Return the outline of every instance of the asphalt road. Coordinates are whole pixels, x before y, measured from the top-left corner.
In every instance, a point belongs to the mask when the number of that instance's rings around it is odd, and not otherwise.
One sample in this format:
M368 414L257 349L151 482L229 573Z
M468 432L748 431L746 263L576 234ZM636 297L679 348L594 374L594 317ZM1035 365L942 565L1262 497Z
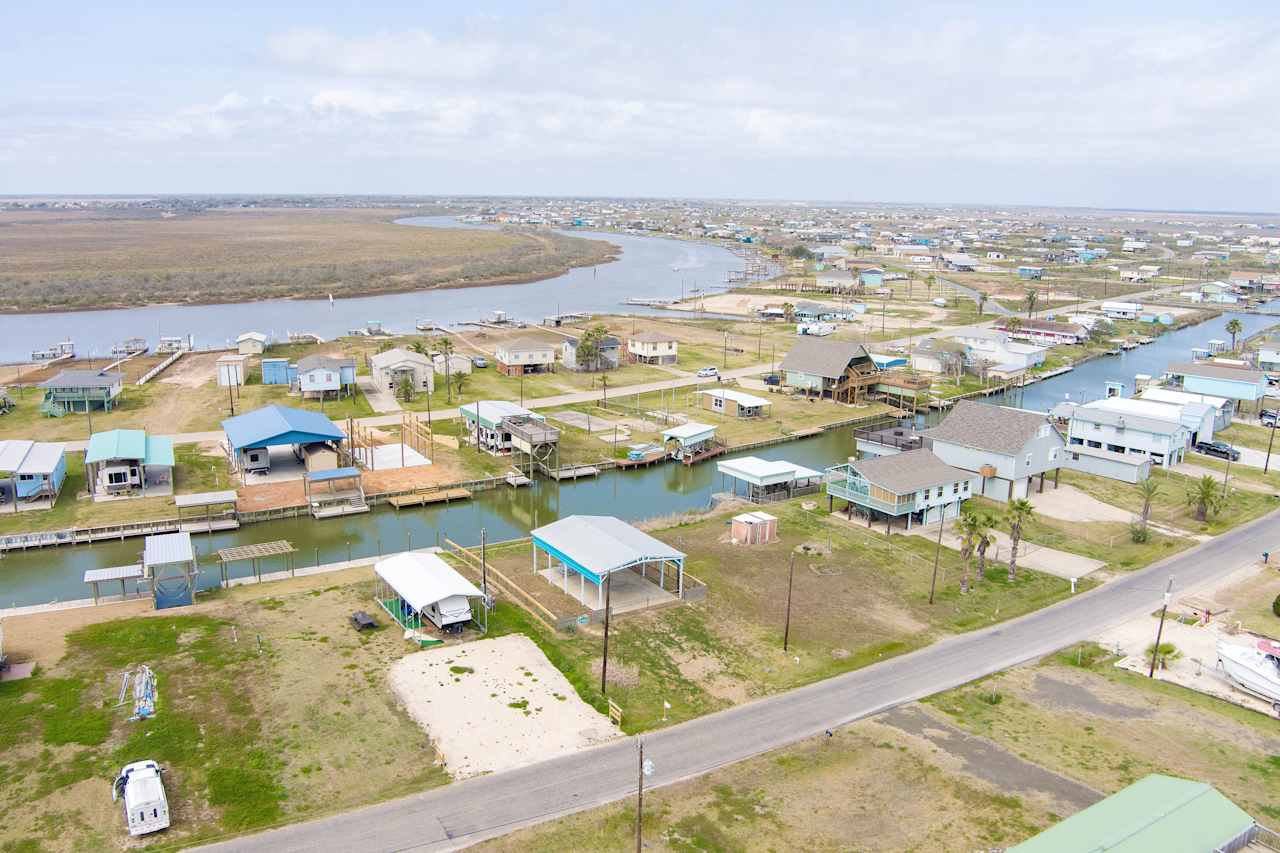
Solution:
M1090 637L1129 618L1158 608L1168 579L1175 577L1175 593L1187 591L1223 576L1280 544L1280 515L1275 513L1146 569L1121 578L1049 608L991 628L950 638L927 648L812 685L753 702L646 735L645 752L656 768L648 786L672 784L1004 669ZM222 843L211 849L226 851L299 851L359 849L364 851L451 850L530 824L633 795L636 777L635 738L627 738L601 747L513 771L475 778L395 801ZM358 768L351 769L350 784L359 785Z

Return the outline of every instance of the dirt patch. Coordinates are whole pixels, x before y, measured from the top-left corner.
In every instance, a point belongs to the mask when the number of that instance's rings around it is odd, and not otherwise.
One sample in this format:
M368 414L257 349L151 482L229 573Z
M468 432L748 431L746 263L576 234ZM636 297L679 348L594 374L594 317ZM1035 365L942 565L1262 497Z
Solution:
M634 687L640 683L639 671L636 666L611 660L608 669L607 683L625 687ZM597 660L591 665L591 672L593 679L593 683L598 683L601 674L602 666L601 661Z
M217 376L217 359L227 353L217 352L186 354L163 372L156 381L162 383L176 385L187 388L196 389L216 380Z
M1149 717L1153 712L1149 709L1105 700L1095 695L1084 684L1070 683L1042 674L1036 674L1034 681L1033 696L1039 702L1052 707L1081 711L1096 716L1113 719L1131 719Z
M562 673L555 669L532 641L519 634L412 654L399 661L391 668L390 679L395 693L436 744L450 772L459 778L511 769L580 750L620 735L607 718L581 700Z
M715 698L725 700L735 704L740 704L752 697L748 685L726 673L722 662L716 658L708 655L697 655L685 653L675 653L672 658L683 676L698 685Z
M993 742L974 736L937 719L918 706L908 706L895 709L872 719L926 741L936 748L957 759L963 771L995 786L1003 792L1036 793L1046 795L1068 806L1071 811L1082 809L1102 799L1103 795L1096 790L1025 760Z

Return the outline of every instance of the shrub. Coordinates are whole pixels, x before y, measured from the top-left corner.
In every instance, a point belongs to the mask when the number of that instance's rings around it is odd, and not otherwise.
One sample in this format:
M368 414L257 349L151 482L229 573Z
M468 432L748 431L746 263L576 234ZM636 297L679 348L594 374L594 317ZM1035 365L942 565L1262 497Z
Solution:
M1132 522L1130 525L1130 534L1132 542L1140 544L1148 542L1150 538L1150 531L1148 527L1138 522Z
M1274 614L1278 617L1280 617L1280 595L1278 595L1273 602L1272 609Z

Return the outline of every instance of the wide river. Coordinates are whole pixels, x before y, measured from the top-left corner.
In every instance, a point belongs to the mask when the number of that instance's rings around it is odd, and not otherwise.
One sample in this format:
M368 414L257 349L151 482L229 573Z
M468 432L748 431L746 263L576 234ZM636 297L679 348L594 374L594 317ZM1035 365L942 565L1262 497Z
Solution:
M211 553L226 546L289 539L297 548L296 565L332 562L434 544L445 536L465 545L477 544L483 527L490 542L526 535L531 527L574 513L613 514L633 521L709 506L712 494L724 490L713 462L691 467L669 464L636 471L608 471L597 478L559 483L539 479L532 487L481 492L470 502L398 511L382 506L367 514L317 522L307 517L248 525L236 531L195 536L206 586L215 582L217 567ZM499 306L519 317L536 318L560 310L615 311L627 296L679 296L682 281L706 286L722 282L725 272L742 264L725 249L664 239L601 234L624 248L621 261L593 270L584 268L541 283L387 296L341 302L332 314L326 302L266 302L253 305L147 309L28 317L25 322L41 324L45 331L23 341L50 339L58 334L51 317L69 318L86 337L107 316L145 315L152 324L158 316L179 316L200 339L242 331L247 311L271 310L277 318L302 316L307 322L287 327L339 334L359 318L382 319L395 329L411 325L409 319L429 316L441 323L473 318ZM81 580L85 569L136 563L143 542L131 540L10 553L0 560L0 608L83 598L89 593ZM1103 396L1105 381L1118 380L1131 384L1136 373L1160 375L1171 362L1189 360L1191 348L1214 338L1228 339L1225 317L1167 334L1154 343L1123 354L1098 359L1065 374L1025 388L1006 403L1044 411L1063 399L1086 400ZM844 460L855 450L850 430L845 429L755 451L755 455L821 468ZM1247 336L1280 320L1277 316L1239 315ZM29 334L17 317L0 318L10 335ZM283 559L263 562L262 571L285 569ZM135 325L111 330L113 339L143 328ZM447 226L453 221L431 218L420 223ZM247 575L249 566L239 563L232 571ZM255 325L271 329L268 320Z
M649 309L622 306L628 297L678 298L684 291L724 284L727 272L743 268L744 262L727 249L710 244L669 239L575 230L566 234L609 241L622 249L619 260L526 284L430 290L341 300L270 300L237 304L152 306L117 310L0 315L0 362L25 361L33 351L68 338L75 342L79 355L106 355L113 345L128 337L144 337L154 346L159 336L193 336L197 348L224 347L245 331L255 330L283 340L289 332L310 332L329 339L376 320L393 332L412 332L418 320L429 319L442 326L488 317L494 309L505 310L511 317L538 322L549 314L574 311L597 313L652 313ZM412 217L397 221L403 227L493 227L462 225L450 217Z

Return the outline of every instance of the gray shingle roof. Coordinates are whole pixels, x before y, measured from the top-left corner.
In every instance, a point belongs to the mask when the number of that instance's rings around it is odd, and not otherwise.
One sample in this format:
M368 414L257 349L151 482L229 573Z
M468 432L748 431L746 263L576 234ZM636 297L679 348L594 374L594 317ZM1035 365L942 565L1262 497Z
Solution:
M923 433L934 440L1007 456L1017 455L1048 421L1045 415L968 400L959 400L940 425Z
M973 479L973 474L948 465L928 449L916 449L897 454L870 458L851 463L851 467L868 481L895 494L905 494L923 489Z
M867 351L859 344L845 341L810 338L799 339L782 361L780 368L785 371L794 371L829 378L837 378L843 375L849 363L857 359L870 359Z
M46 388L65 388L69 387L84 388L108 388L115 384L123 382L123 374L118 372L108 372L80 369L69 369L61 371L53 378L40 383L39 387Z
M1208 363L1180 363L1168 365L1166 373L1177 375L1191 375L1210 378L1255 383L1263 382L1264 374L1260 371L1228 365Z

